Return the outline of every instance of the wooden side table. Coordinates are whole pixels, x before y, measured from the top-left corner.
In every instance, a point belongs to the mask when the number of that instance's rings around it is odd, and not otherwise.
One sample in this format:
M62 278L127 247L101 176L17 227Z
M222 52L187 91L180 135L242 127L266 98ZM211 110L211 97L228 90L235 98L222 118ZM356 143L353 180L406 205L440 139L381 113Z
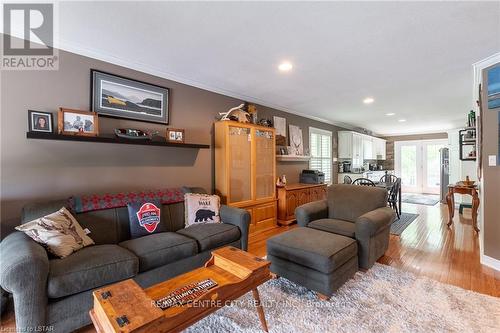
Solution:
M453 222L454 213L455 209L454 198L454 194L467 194L472 196L472 218L474 230L477 232L479 232L477 221L478 208L480 202L477 190L477 186L473 186L469 187L461 185L455 185L448 185L448 192L446 196L446 200L447 202L449 215L447 224L449 228Z

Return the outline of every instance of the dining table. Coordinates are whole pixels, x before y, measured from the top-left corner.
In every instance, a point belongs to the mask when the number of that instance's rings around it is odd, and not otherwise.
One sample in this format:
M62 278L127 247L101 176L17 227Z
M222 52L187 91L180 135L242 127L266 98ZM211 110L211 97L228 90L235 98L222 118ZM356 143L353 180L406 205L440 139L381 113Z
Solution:
M395 183L396 182L374 182L376 187L378 187L385 188L389 194L391 190ZM398 196L398 206L399 212L402 212L401 207L402 207L401 186L399 187Z

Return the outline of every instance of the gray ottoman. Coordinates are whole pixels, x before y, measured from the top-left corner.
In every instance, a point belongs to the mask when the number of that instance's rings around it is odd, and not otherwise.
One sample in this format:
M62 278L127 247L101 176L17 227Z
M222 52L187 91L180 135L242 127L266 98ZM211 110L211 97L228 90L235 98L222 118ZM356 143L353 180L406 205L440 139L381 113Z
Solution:
M357 243L355 239L306 227L301 227L291 230L269 239L267 243L267 260L271 261L271 272L277 274L318 293L320 298L328 298L358 271Z

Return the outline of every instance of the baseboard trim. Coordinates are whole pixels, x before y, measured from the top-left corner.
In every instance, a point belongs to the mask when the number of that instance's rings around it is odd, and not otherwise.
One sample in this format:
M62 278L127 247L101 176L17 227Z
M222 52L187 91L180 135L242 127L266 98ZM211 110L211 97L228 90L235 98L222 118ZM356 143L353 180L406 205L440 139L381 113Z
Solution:
M480 263L484 265L494 269L500 272L500 260L493 258L483 254L481 254L480 261Z

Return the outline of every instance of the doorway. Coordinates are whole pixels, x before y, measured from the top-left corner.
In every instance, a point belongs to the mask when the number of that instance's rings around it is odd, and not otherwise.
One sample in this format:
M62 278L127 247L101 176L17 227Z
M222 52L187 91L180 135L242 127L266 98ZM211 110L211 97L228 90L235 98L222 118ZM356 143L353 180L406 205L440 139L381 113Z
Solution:
M440 190L440 158L439 149L446 147L448 143L446 139L438 139L434 140L395 141L395 170L396 174L401 176L402 180L402 191L406 192L417 193L439 194Z

